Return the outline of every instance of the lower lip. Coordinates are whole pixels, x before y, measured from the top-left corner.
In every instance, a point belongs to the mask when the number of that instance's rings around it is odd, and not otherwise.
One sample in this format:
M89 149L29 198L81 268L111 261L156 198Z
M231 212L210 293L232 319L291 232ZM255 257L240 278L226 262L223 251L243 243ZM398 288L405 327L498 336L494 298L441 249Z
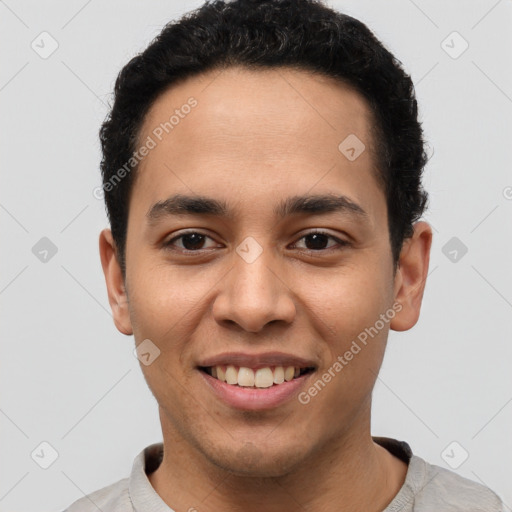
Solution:
M200 370L198 370L206 383L212 390L216 396L229 405L235 408L246 410L262 410L274 408L284 403L288 400L297 395L301 387L303 387L306 381L314 372L311 372L283 383L266 388L243 387L235 385L231 385L219 380Z

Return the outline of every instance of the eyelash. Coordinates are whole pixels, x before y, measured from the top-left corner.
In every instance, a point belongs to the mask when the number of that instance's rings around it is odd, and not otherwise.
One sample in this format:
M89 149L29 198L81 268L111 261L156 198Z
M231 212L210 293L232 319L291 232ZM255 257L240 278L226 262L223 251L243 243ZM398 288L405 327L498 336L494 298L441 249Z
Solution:
M320 230L317 230L306 233L297 240L299 241L309 236L317 234L319 235L323 235L337 242L339 247L333 247L322 249L301 249L301 251L310 254L314 254L316 255L320 253L335 250L340 250L351 244L348 241L339 239L328 233ZM176 241L190 234L197 234L212 239L207 235L198 231L193 230L181 234L164 243L163 245L165 249L182 252L183 254L200 253L209 249L187 250L189 249L177 249L171 245Z

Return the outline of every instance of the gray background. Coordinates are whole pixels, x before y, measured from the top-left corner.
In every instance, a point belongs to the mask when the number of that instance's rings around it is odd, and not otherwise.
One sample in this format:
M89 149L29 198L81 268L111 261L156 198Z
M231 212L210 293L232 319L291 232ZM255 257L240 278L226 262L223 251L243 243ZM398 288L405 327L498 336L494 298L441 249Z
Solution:
M116 74L131 57L145 47L166 22L201 4L197 1L138 2L70 0L66 2L0 0L0 73L2 185L0 191L0 215L2 226L0 289L1 312L0 511L59 511L83 495L129 475L133 458L148 444L162 440L156 403L148 390L133 350L134 339L117 333L111 317L98 252L98 233L107 223L103 204L91 193L100 183L98 130L105 114ZM512 209L511 139L512 103L512 3L508 0L456 1L395 0L381 1L329 1L331 5L364 21L404 64L414 80L431 157L424 181L430 195L430 209L425 218L435 229L431 266L421 319L413 331L391 334L387 354L374 394L373 433L409 441L415 453L434 463L491 486L512 506L510 475L512 448L511 316L512 310L511 243ZM56 52L44 59L39 53L51 50L52 39L39 35L45 30L59 44ZM49 443L59 456L46 470L39 466L51 463L52 448L40 443ZM58 250L44 255L46 236ZM470 45L461 55L465 40Z

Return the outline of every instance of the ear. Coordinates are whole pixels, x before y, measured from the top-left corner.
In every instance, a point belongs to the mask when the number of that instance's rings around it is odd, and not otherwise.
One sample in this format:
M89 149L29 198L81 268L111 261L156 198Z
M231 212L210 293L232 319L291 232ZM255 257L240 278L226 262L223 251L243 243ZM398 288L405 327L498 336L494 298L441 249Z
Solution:
M115 243L110 229L105 229L101 231L99 239L99 247L101 262L105 278L108 294L109 302L112 310L114 322L118 330L125 335L132 335L133 333L128 307L128 298L125 287L120 265L118 261Z
M428 223L422 221L414 224L414 232L412 237L405 240L400 254L398 267L395 276L394 291L395 303L401 304L401 308L390 323L390 328L396 331L404 331L413 327L418 321L428 271L432 238L432 230Z

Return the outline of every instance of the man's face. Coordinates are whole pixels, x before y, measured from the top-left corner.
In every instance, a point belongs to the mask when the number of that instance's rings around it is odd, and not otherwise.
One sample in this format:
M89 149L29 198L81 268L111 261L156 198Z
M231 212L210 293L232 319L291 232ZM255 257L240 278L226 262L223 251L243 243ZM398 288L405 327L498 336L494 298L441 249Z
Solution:
M168 90L154 104L144 122L140 144L150 136L156 143L139 166L130 201L126 253L126 284L130 324L137 344L149 338L161 352L150 365L140 365L148 384L158 402L163 429L169 437L180 440L211 463L238 473L268 476L283 475L340 438L356 436L368 425L371 393L384 353L390 322L375 332L376 322L392 308L396 294L385 195L376 178L371 150L369 109L361 96L331 80L288 69L258 71L230 69L189 79ZM254 370L281 365L314 368L294 380L259 389L223 383L200 368L214 363L248 367ZM203 196L226 204L229 216L185 213L172 215L162 206L153 209L154 215L148 216L154 205L176 195ZM302 211L282 217L275 209L296 196L342 196L353 205L329 212ZM374 330L350 361L333 368L362 332L373 326ZM168 133L157 129L179 109L179 120ZM331 379L311 394L308 390L331 368ZM183 109L191 96L198 105ZM350 135L348 147L337 147ZM355 158L362 147L354 135L367 147Z

